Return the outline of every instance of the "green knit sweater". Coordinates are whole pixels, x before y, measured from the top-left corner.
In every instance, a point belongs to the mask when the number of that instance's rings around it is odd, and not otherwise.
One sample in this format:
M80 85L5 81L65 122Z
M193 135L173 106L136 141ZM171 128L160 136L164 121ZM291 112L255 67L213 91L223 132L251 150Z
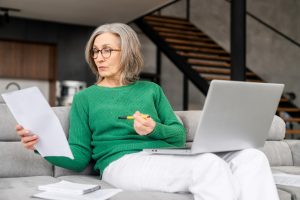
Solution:
M74 160L64 157L45 157L48 161L55 165L72 170L81 171L86 167L92 158L96 161L94 169L102 173L110 163L127 154L138 152L145 148L176 147L182 147L185 142L186 136L184 127L177 119L170 105L161 88L155 83L144 81L138 81L134 83L126 86L111 88L94 85L78 93L74 97L70 113L69 145L74 156ZM118 119L119 116L133 115L137 111L150 115L156 123L155 129L149 134L145 136L141 136L136 133L133 127L133 120L126 120Z

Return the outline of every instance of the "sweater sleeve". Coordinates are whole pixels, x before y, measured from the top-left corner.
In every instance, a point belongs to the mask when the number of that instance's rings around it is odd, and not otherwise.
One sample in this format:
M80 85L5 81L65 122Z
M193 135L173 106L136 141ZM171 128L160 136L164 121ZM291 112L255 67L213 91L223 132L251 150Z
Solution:
M186 141L186 133L185 129L181 123L178 120L167 98L160 87L158 85L157 89L155 102L156 104L156 108L160 122L156 122L156 126L154 129L148 136L152 138L160 140L164 140L168 143L178 147L183 147Z
M92 151L91 148L91 132L88 124L88 110L86 102L79 95L75 95L73 101L70 113L70 122L69 137L68 139L70 147L74 157L74 160L64 157L56 157L52 156L44 157L47 161L55 165L65 168L77 171L82 171L88 164L91 158Z

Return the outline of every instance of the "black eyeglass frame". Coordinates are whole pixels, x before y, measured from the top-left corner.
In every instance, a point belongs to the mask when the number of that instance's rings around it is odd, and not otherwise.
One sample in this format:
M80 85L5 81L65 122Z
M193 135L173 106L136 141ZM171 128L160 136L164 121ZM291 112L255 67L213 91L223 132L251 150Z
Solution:
M93 59L97 59L99 55L99 51L100 52L103 58L106 59L110 58L112 50L113 51L122 51L119 49L104 48L100 50L96 49L98 50L94 49L91 49L90 54ZM109 56L104 56L105 53L109 54L107 55ZM106 51L108 52L104 52L104 53L103 55L103 51Z

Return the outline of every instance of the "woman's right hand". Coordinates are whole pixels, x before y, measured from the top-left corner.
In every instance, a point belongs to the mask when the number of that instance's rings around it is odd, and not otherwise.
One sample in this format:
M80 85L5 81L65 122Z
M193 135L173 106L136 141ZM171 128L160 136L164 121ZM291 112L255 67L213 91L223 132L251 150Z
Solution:
M31 150L35 150L35 149L34 145L37 144L38 140L38 136L33 134L28 130L24 129L21 125L17 124L19 125L16 125L16 130L17 134L21 137L21 142L25 148Z

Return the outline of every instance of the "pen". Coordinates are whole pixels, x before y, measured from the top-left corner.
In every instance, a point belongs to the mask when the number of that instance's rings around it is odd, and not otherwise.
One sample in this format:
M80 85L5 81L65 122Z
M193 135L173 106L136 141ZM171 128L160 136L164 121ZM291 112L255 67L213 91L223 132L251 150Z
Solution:
M131 120L135 118L132 116L119 116L118 119L122 119ZM141 115L144 119L149 118L151 117L148 115L143 114Z

